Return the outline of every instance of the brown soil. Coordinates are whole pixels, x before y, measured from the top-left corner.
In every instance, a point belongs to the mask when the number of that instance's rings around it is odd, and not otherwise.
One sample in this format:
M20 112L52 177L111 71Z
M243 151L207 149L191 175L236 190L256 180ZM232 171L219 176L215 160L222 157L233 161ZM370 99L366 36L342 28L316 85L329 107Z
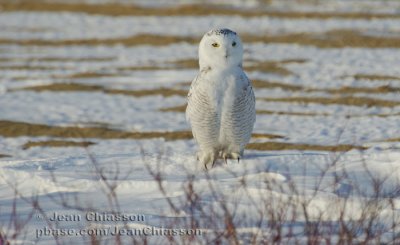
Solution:
M46 70L48 71L61 69L66 70L67 70L70 68L58 66L44 66L26 65L15 65L11 66L7 65L2 65L4 66L0 66L0 70Z
M22 146L23 149L28 149L32 147L39 147L37 146L44 147L87 147L96 143L86 141L84 142L67 141L61 140L49 140L47 141L29 141Z
M16 137L27 136L36 137L43 136L67 138L89 138L112 139L141 139L160 138L164 138L167 140L183 140L192 138L192 133L188 131L160 132L129 132L106 128L107 127L81 127L69 126L65 127L44 125L40 124L34 124L22 122L6 121L0 121L0 135L4 137ZM61 147L66 146L87 146L93 144L92 142L79 142L59 140L49 140L51 141L29 142L23 146L26 148L37 146L57 146ZM283 138L283 136L271 134L254 133L253 138L265 138L272 139Z
M164 138L167 140L176 140L191 139L193 134L189 131L165 132L129 132L112 129L101 127L81 127L69 126L65 127L44 125L40 124L34 124L22 122L6 121L0 121L0 135L4 137L16 137L27 136L36 137L43 136L67 138L90 138L113 139L141 139L160 138Z
M325 113L315 113L297 112L292 112L280 111L262 110L257 110L257 114L264 114L277 115L281 115L298 116L328 116L331 114Z
M280 43L306 45L315 46L321 48L365 47L366 48L400 48L400 38L391 37L373 36L364 35L360 32L353 30L334 30L323 33L300 33L277 35L267 34L263 36L256 36L245 34L240 35L245 43L261 42L268 43ZM0 39L0 44L11 44L41 46L55 46L78 45L88 45L92 46L99 45L123 45L127 46L144 45L162 46L180 42L186 42L196 44L200 41L200 37L169 36L161 35L142 34L135 36L123 38L103 39L84 39L62 40L48 40L36 39L24 40ZM267 70L269 66L265 66Z
M273 102L285 102L302 103L306 104L310 103L325 104L323 105L336 104L354 106L365 106L370 107L374 106L389 107L394 107L400 105L400 101L393 101L377 99L364 97L351 97L336 97L332 98L320 97L297 97L275 98L265 98L262 100Z
M160 95L166 97L177 95L178 96L187 96L187 90L182 90L167 88L161 88L145 90L133 90L111 89L105 88L99 85L90 85L74 83L54 83L54 84L34 86L21 88L12 90L10 91L27 90L40 92L43 91L54 91L58 92L62 91L67 92L73 91L92 92L102 92L110 94L118 94L139 97L143 96L147 96Z
M343 87L336 89L316 89L312 91L321 91L328 92L334 94L343 94L347 93L351 94L356 93L385 93L400 92L400 88L387 85L383 86L375 87Z
M400 142L400 137L396 137L398 138L392 138L384 140L386 142Z
M60 40L46 40L40 39L22 40L0 39L0 44L14 44L32 46L56 46L79 45L91 46L102 45L119 45L119 44L127 46L146 45L161 46L181 42L197 43L200 40L193 38L188 37L168 36L164 36L147 34L143 34L130 37L123 38L103 39L82 39Z
M262 138L275 139L279 139L284 138L283 136L279 135L272 134L258 133L253 133L252 136L252 138L260 139Z
M150 15L165 16L183 16L181 15L194 16L223 15L236 15L246 17L250 17L267 16L279 18L310 18L325 19L334 18L359 19L400 18L397 14L378 13L330 12L295 12L273 11L249 10L247 11L222 5L183 5L171 7L157 8L149 8L132 5L127 5L116 3L97 4L79 3L72 3L50 2L37 0L33 1L22 0L18 1L12 1L0 0L0 6L3 11L35 11L58 12L81 12L89 14L94 14L116 16L121 16L125 15L134 16L146 16Z
M327 145L322 145L300 144L291 143L273 142L264 142L262 143L252 143L248 144L246 148L251 150L268 151L294 150L305 151L326 151L339 152L339 151L343 152L348 151L354 149L360 150L364 150L368 148L366 147L351 145L335 145L331 146Z
M296 91L301 91L306 90L303 86L287 84L287 83L280 82L276 81L258 80L252 80L252 84L254 88L266 89L270 89L279 88L283 90Z
M383 75L379 74L357 74L353 76L350 76L357 80L400 80L400 77L392 76ZM347 77L349 76L345 76L343 77Z
M186 111L187 104L185 104L183 105L174 107L162 108L159 110L162 112L181 112L181 113Z
M120 76L120 74L111 73L97 72L83 72L81 73L77 73L70 75L57 75L53 77L55 78L74 79L81 79L92 78L107 77L111 77Z
M80 58L66 57L22 57L14 58L16 57L12 58L0 58L0 62L10 62L14 61L25 62L107 62L112 61L116 59L115 57L84 57Z

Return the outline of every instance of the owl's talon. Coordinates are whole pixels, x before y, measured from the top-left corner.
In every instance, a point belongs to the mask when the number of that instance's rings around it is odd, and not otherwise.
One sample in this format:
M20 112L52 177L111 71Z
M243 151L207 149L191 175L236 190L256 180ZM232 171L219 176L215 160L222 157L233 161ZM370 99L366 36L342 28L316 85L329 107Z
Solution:
M238 164L240 162L240 158L238 156L237 161L238 159Z
M212 169L214 166L216 161L214 160L212 164Z
M227 164L227 160L228 156L226 153L223 153L222 155L223 161L224 159L225 164Z

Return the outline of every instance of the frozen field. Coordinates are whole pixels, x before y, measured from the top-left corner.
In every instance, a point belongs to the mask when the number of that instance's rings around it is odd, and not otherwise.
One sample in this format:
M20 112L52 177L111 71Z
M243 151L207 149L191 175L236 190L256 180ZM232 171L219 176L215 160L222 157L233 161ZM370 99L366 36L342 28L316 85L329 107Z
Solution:
M182 5L177 2L138 1L133 5L124 1L72 1L66 4L61 1L0 1L0 245L11 244L194 244L281 244L363 243L399 243L400 203L400 1L321 1L319 5L285 1L234 1L234 7L224 5L224 1L199 5ZM253 83L256 99L257 118L252 139L241 162L229 161L227 165L220 163L207 171L195 161L196 146L184 114L187 93L191 80L197 75L197 46L202 34L215 27L226 27L237 31L245 44L244 69ZM132 219L124 221L88 219L88 214L127 215ZM129 233L144 230L154 232L147 235ZM104 231L108 234L91 235L91 231ZM55 213L61 216L59 221L51 220ZM163 229L163 234L153 234Z

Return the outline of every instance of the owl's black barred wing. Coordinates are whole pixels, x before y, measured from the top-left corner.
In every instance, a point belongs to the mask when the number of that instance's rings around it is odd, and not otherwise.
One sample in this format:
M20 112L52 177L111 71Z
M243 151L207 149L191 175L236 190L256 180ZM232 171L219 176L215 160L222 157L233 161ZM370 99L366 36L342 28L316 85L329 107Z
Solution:
M187 99L188 104L186 110L186 117L187 121L191 124L193 136L198 143L202 149L213 148L217 147L218 143L219 128L220 122L220 115L217 109L213 103L212 104L212 99L208 93L200 86L197 85L202 81L201 73L193 80Z
M242 153L246 144L250 141L251 136L254 124L256 119L255 102L255 97L253 89L250 80L245 76L239 78L244 80L246 85L239 89L238 93L234 100L232 105L229 110L224 113L224 119L221 125L222 129L224 132L224 136L230 143L232 150Z

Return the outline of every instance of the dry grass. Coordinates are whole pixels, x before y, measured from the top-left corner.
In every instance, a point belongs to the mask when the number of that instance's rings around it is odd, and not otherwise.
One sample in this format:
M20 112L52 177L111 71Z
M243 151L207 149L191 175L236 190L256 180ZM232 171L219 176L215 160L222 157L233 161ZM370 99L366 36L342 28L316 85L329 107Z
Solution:
M9 91L15 91L26 90L39 92L46 91L67 91L65 92L72 91L80 91L84 92L91 91L103 91L104 89L102 86L98 85L79 84L77 83L53 83L53 84L24 87L11 90Z
M0 135L4 137L20 137L24 136L37 137L42 136L66 138L88 138L111 139L140 139L163 138L167 140L183 140L192 139L192 133L188 131L160 132L129 132L112 129L105 127L80 127L68 126L64 127L58 126L52 126L40 124L33 124L24 122L6 121L0 121ZM87 146L93 144L92 142L81 142L58 140L49 140L51 141L29 142L24 145L25 149L35 146L51 146L55 147L74 146ZM252 135L255 138L264 138L273 139L284 138L283 136L271 134L256 133Z
M338 29L339 30L334 30L323 33L298 33L273 36L274 35L260 36L243 35L243 40L246 42L254 42L277 43L281 43L305 45L315 46L321 48L333 48L354 47L377 48L400 48L400 38L394 38L364 35L360 32L354 30Z
M22 62L108 62L112 61L116 59L115 57L63 57L13 57L11 58L0 58L0 62L11 62L15 61Z
M257 114L277 115L281 115L296 116L330 116L330 114L328 113L323 113L299 112L295 112L281 111L263 110L257 110Z
M32 147L39 147L37 146L44 147L87 147L96 143L86 141L84 142L67 141L61 140L49 140L47 141L29 141L22 146L23 149L28 149Z
M387 93L400 92L400 88L387 85L383 86L375 87L343 87L335 89L315 89L312 91L321 91L328 92L334 94L343 94L350 93L348 94L359 93Z
M182 113L186 111L187 104L184 104L184 105L172 107L165 108L161 108L159 111L164 112L178 112Z
M285 138L284 136L272 134L258 133L253 133L252 136L252 138L259 139L265 138L272 139L280 139Z
M25 0L13 1L0 0L0 6L3 11L35 11L58 12L64 11L71 12L81 12L89 14L95 14L115 16L121 16L125 15L134 16L146 16L150 15L163 16L180 16L184 15L195 16L222 15L236 15L246 17L250 17L267 16L281 18L312 18L325 19L334 18L359 19L399 18L398 14L378 13L368 13L324 12L296 12L268 11L254 10L248 11L221 5L184 5L160 8L150 8L133 5L127 5L116 3L97 4L77 3L79 2L71 3L41 1L29 1Z
M287 69L282 66L290 63L303 63L308 61L304 59L287 59L289 60L269 61L256 61L250 60L244 61L244 70L249 71L260 71L270 73L275 73L284 76L294 74ZM166 63L174 65L171 67L166 68L173 69L198 69L199 65L197 59L184 59L182 60L178 60Z
M244 69L247 71L259 71L271 73L276 73L283 76L290 75L294 74L289 70L283 67L283 65L287 64L296 63L304 63L308 61L309 60L303 59L285 59L287 60L269 61L245 61L244 64Z
M307 61L302 59L297 60L291 59L292 60L270 61L245 61L245 71L259 71L278 74L283 76L293 74L281 65L295 62L300 63ZM122 71L154 70L164 70L187 69L198 69L198 59L184 59L168 62L165 64L157 64L145 66L135 66L119 67L115 70ZM108 73L104 71L91 71L89 72L85 72L68 75L61 75L53 76L54 78L75 79L87 78L110 77L121 76L117 73ZM106 61L113 58L86 58L88 59L82 58L71 59L65 58L41 58L37 61L63 61L68 62L91 61ZM60 67L52 66L39 66L26 65L22 66L0 66L0 69L37 70L39 69L44 70L60 69ZM9 58L0 59L3 62L16 60ZM36 60L32 57L32 61Z
M132 96L138 97L147 96L151 96L160 95L166 97L178 95L176 96L186 96L189 91L169 88L162 88L143 90L131 90L113 89L105 88L99 85L92 85L73 83L54 83L56 84L43 85L27 87L19 88L10 91L26 90L39 92L43 91L64 92L70 92L74 91L85 92L103 92L109 94L116 94Z
M253 64L249 65L244 64L244 70L251 72L252 71L258 71L270 73L275 73L280 75L285 76L293 74L292 72L287 69L283 67L278 63L273 61L265 61L263 62L257 62Z
M62 66L45 66L27 65L11 65L13 66L7 65L2 65L4 66L0 66L0 70L28 70L32 71L37 70L47 70L45 71L57 70L61 69L65 70L69 70L70 68Z
M123 45L127 46L146 45L161 46L181 42L197 43L200 39L188 37L170 36L166 36L146 34L142 34L134 36L123 38L101 39L82 39L60 40L46 40L40 39L20 40L4 39L0 39L0 44L14 44L30 46L57 46L80 45L90 46L103 45Z
M369 114L365 116L371 116L384 117L399 116L400 116L400 113L387 113L383 114Z
M351 145L332 145L334 146L326 145L322 145L300 144L291 143L275 142L264 142L262 143L252 143L248 144L246 148L251 150L268 151L277 151L288 150L311 151L322 151L343 152L355 149L360 150L364 150L368 148L366 147Z
M342 78L351 77L352 77L357 80L400 80L400 77L392 76L383 75L379 74L356 74L352 76L345 76Z
M322 113L302 112L282 111L264 110L257 110L256 113L262 115L260 114L273 115L278 115L299 116L332 116L332 114L326 113ZM187 105L186 104L180 106L164 108L160 109L161 112L173 112L184 113ZM349 115L349 117L371 117L375 116L380 117L384 117L399 116L400 114L400 113L393 113L389 114L377 114L357 115ZM254 134L253 137L255 137Z
M56 92L65 91L102 92L112 94L120 94L138 97L160 95L165 97L174 96L187 96L188 90L169 88L160 88L141 90L133 90L109 89L99 85L94 85L74 83L55 83L53 84L26 87L10 90L12 91L25 90L41 92L42 91L52 91ZM400 88L389 86L388 85L376 87L343 87L335 89L320 89L308 88L297 85L293 85L276 81L254 80L252 81L254 88L261 89L273 89L278 88L284 90L293 91L316 92L325 92L333 94L343 94L366 93L389 93L400 92ZM175 111L180 112L185 111L183 107L178 107L174 108L169 108L163 109L160 111ZM90 77L101 76L101 74L92 73L94 74L87 73L85 76ZM83 74L77 74L69 77L77 77ZM359 103L354 101L348 103Z
M400 137L396 137L398 138L390 138L383 141L385 142L400 142Z
M400 38L390 37L368 36L354 30L348 30L347 29L330 31L323 33L299 33L279 35L271 35L257 36L246 34L240 34L245 43L261 42L268 43L279 43L294 44L314 46L321 48L365 47L366 48L400 48ZM142 34L135 36L123 38L101 39L85 39L63 40L50 40L34 39L26 40L0 39L0 44L16 44L20 45L49 46L86 45L90 46L101 45L123 45L127 46L144 45L162 46L180 42L186 42L196 44L200 41L200 37L169 36L163 35ZM268 63L265 67L268 69Z
M263 100L271 102L278 102L301 103L307 104L311 103L324 104L324 105L335 104L353 106L364 106L371 107L375 106L386 107L394 107L400 105L400 101L394 101L377 99L364 97L352 97L349 96L345 97L335 97L331 98L323 97L297 97L275 98L264 98Z
M126 95L138 97L147 96L153 96L160 95L164 97L177 96L186 96L189 92L185 90L166 88L156 88L158 89L146 90L125 90L107 89L104 91L105 93Z
M120 76L120 74L111 73L97 72L92 71L90 72L85 72L77 73L70 75L59 75L53 76L54 78L73 79L81 79L92 78L109 77L113 77Z
M79 127L69 126L65 127L44 125L40 124L34 124L22 122L6 121L2 121L0 121L0 135L4 137L16 137L27 136L36 137L43 136L67 138L89 138L112 139L139 139L162 138L169 140L176 140L191 139L193 134L189 131L165 132L129 132L106 128L107 127Z
M252 84L254 88L263 89L272 89L279 88L283 90L296 91L302 91L306 90L303 86L295 85L293 85L281 82L275 81L260 80L256 79L257 80L252 80Z
M277 111L265 110L257 110L256 113L259 114L280 115L299 116L330 116L330 114L326 113L318 113L294 112ZM173 112L184 113L186 109L187 105L185 104L183 105L174 107L162 108L158 111L165 112ZM258 136L253 134L253 137L258 138L256 137Z
M198 69L199 67L199 63L197 59L180 59L182 60L178 60L167 62L167 64L170 64L174 66L172 67L183 69Z
M387 85L375 87L352 87L346 86L338 88L309 88L298 85L293 85L282 82L276 81L257 80L253 80L252 83L255 88L271 89L275 88L279 88L283 90L293 91L316 92L324 92L332 94L344 94L367 93L391 93L400 92L400 87L394 87Z
M139 97L146 96L155 96L160 95L164 97L175 96L187 96L188 90L169 88L160 88L140 90L129 90L105 88L105 87L98 85L93 85L73 83L56 83L54 84L33 86L20 88L11 90L10 91L26 90L39 92L43 91L64 92L101 92L109 94L115 94ZM355 106L365 106L370 107L374 106L387 107L394 107L400 105L399 101L384 100L365 97L339 96L337 97L296 97L274 98L263 98L263 100L271 102L279 102L302 103L306 104L311 103L315 103L327 105L332 104ZM382 86L373 88L353 87L344 87L336 89L307 89L300 86L287 84L276 82L254 80L253 84L255 88L264 88L268 89L273 88L279 88L291 91L304 91L308 92L315 91L319 91L328 92L334 94L372 93L379 93L400 92L400 88L396 88L388 86ZM306 116L326 116L330 114L305 113L299 112L284 112L264 110L258 110L257 113L262 114L272 114ZM186 105L166 108L161 108L160 111L165 112L184 112L186 108ZM394 116L391 114L389 115L382 115L382 117L387 116ZM377 116L381 115L373 115Z

